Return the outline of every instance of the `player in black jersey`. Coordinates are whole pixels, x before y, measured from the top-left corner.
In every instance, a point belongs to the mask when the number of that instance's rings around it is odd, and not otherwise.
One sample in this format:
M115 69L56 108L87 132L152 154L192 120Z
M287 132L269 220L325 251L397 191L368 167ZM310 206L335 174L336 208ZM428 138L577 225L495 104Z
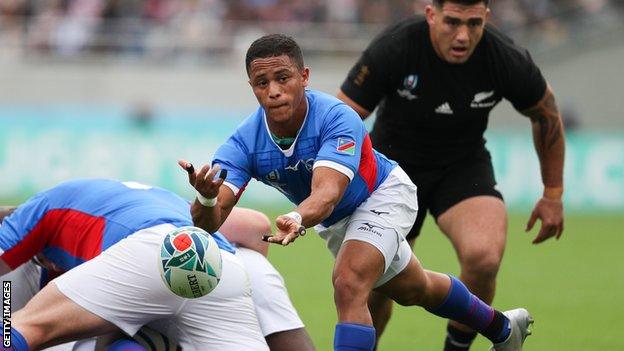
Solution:
M562 181L564 150L564 131L552 91L527 51L486 23L489 12L487 0L435 0L425 8L425 18L414 17L391 26L375 38L350 71L338 96L365 118L377 107L377 117L371 135L375 148L400 163L418 187L419 214L408 238L412 245L419 232L427 212L431 213L456 250L461 268L461 280L484 301L491 303L495 293L495 280L502 258L506 241L507 219L502 196L497 189L489 152L485 146L484 134L490 110L504 98L510 101L517 110L531 120L536 151L539 158L544 189L543 197L538 200L527 224L527 232L539 218L542 226L532 243L539 243L552 237L559 238L563 230ZM444 350L468 350L476 334L457 322L450 322ZM391 314L391 301L374 293L369 303L378 334L382 332Z

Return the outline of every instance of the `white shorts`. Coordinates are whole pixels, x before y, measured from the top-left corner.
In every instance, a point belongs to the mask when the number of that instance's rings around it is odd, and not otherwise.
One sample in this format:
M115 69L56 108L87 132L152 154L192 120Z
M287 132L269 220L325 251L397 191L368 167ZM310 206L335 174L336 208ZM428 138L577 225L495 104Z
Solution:
M357 240L366 242L377 248L382 254L385 261L384 272L374 287L382 285L402 271L408 264L413 254L409 245L405 239L416 219L418 207L416 191L416 187L405 172L398 165L371 195L368 199L357 208L352 215L341 220L327 228L319 225L314 228L320 236L327 241L327 245L332 254L336 256L343 242L350 240Z
M248 271L251 283L252 297L261 329L264 336L283 331L296 329L305 327L297 313L289 297L282 277L279 273L270 263L265 256L255 251L245 248L237 248L236 255L244 264Z
M173 330L168 330L167 334L177 335L180 346L186 350L204 350L208 344L214 350L269 350L258 324L251 297L251 289L246 270L238 258L231 253L221 250L223 261L222 279L216 289L207 295L196 299L186 299L173 294L165 285L160 276L158 265L160 248L164 236L176 227L168 223L139 231L117 243L95 258L69 271L53 281L62 293L79 305L115 325L132 336L144 325L157 320L170 319Z

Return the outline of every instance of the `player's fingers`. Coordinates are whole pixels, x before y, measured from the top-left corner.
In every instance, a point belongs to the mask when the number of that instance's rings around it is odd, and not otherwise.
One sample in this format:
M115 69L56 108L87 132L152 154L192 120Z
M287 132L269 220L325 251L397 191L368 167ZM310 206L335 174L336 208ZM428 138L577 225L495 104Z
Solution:
M223 180L225 180L227 177L228 172L227 169L222 169L219 174L219 178Z
M219 164L217 164L213 166L206 175L205 178L208 183L208 181L212 182L214 180L215 176L220 170L221 169Z
M182 159L177 161L180 167L186 171L189 177L189 183L194 186L195 180L195 173L194 166L189 162L185 160Z
M553 236L557 234L556 233L557 228L553 226L549 225L542 225L542 226L539 233L533 241L534 244L537 244L547 240L548 239Z
M563 222L562 222L559 227L558 233L557 234L556 239L559 240L562 235L564 229L564 225Z
M214 182L213 180L213 183L217 188L221 186L224 183L227 176L227 170L223 169L219 172L218 176Z
M278 233L273 235L267 234L263 235L263 241L266 241L270 243L279 244L281 245L285 237L283 234Z
M196 175L196 187L202 188L204 185L206 181L206 175L210 170L211 166L208 164L202 167Z
M291 233L286 236L282 242L282 245L285 246L286 246L292 242L296 241L297 235L296 233Z
M533 211L527 223L525 231L530 231L533 227L538 217L536 211Z

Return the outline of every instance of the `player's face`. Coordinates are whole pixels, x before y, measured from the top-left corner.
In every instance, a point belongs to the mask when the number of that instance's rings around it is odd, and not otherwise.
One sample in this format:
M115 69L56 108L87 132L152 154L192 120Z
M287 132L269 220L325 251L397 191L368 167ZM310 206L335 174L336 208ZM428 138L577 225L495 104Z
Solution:
M426 6L426 16L430 31L430 37L434 48L438 56L449 63L454 64L460 64L466 62L470 57L482 37L486 21L489 15L489 10L484 3L479 3L471 5L464 5L451 2L445 2L441 8L431 5Z
M255 59L250 65L249 82L258 101L265 111L269 119L277 123L282 123L290 121L294 117L303 117L306 112L306 104L303 103L304 99L305 88L308 84L309 72L308 68L301 69L286 55L281 56Z

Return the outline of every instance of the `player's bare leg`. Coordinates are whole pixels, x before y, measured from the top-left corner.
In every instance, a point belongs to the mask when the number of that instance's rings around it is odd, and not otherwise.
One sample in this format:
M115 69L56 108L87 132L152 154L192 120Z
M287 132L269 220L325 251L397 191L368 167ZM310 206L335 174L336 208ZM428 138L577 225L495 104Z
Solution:
M350 240L343 243L337 256L335 264L332 278L334 289L334 298L337 309L339 322L346 322L367 325L372 325L372 321L367 303L369 294L375 283L383 273L384 259L382 255L377 248L370 244L359 240Z
M53 282L45 287L29 301L25 307L14 314L12 320L12 327L21 333L26 340L31 350L43 348L65 342L113 332L119 330L116 326L83 308L61 293Z
M433 314L445 318L459 321L476 330L491 341L497 350L520 350L526 336L530 334L528 327L532 322L532 318L525 309L517 309L503 313L494 309L470 292L462 282L454 277L435 272L424 270L413 254L410 261L404 270L385 284L377 288L379 292L384 293L398 303L405 306L418 305L423 307Z
M367 303L369 295L375 283L383 273L384 258L380 251L371 244L357 240L348 240L343 243L337 255L332 278L334 289L334 300L337 308L338 318L334 338L334 350L371 349L375 346L375 331L372 325L372 320Z
M373 320L373 324L376 330L376 343L377 345L393 313L393 301L385 295L374 290L373 290L369 296L368 305ZM408 240L409 244L413 249L416 238L416 236Z
M393 305L393 301L385 295L373 290L370 294L368 302L368 306L370 311L373 323L376 333L376 339L377 343L378 343L391 317L392 313Z
M479 196L464 200L450 208L437 218L437 222L441 230L447 235L455 249L460 263L461 273L459 277L473 293L486 303L491 304L495 294L496 278L504 252L506 240L507 218L505 206L501 199L491 196ZM458 330L460 335L467 338L456 342L456 345L472 343L468 339L476 335L474 331L466 326L451 320L449 326L451 331Z
M311 339L305 328L299 328L291 330L282 331L268 335L265 338L271 351L290 351L294 350L307 351L314 351L315 348Z

